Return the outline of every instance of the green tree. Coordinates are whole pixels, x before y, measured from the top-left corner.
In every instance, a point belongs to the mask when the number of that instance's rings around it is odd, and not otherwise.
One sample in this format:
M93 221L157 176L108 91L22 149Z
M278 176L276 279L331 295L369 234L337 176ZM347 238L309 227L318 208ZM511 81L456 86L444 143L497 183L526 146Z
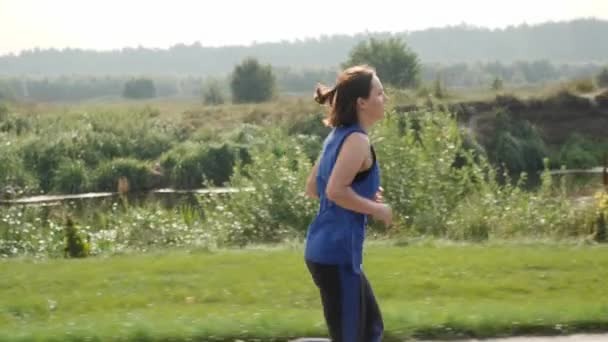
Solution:
M444 85L443 87L442 81L439 75L438 75L434 83L434 90L433 92L435 96L436 97L440 99L445 97L447 95L446 93Z
M604 68L600 73L597 78L597 84L601 87L608 87L608 68Z
M537 128L528 121L514 119L508 111L500 109L496 113L495 131L493 137L489 143L488 150L490 156L497 165L504 165L511 175L517 177L523 172L530 174L534 174L544 168L543 159L547 154L545 144Z
M0 102L0 127L2 127L2 122L7 120L9 117L9 110L7 106L3 103Z
M203 102L209 105L217 105L225 103L225 98L221 83L216 79L209 79L203 86L202 94Z
M270 65L261 65L256 58L248 57L242 63L234 68L230 84L234 102L238 103L257 102L263 102L271 99L273 95L276 81Z
M354 65L367 64L374 67L379 77L387 84L398 87L414 87L419 83L420 66L417 54L411 50L401 38L393 37L383 40L372 38L366 41L362 41L351 50L348 60L342 66L346 68Z
M141 99L148 98L152 98L156 97L156 89L154 83L151 79L141 78L135 78L137 79L132 79L126 82L124 87L123 94L124 98Z
M503 89L504 86L503 81L500 77L495 77L495 79L493 80L491 88L495 91L499 91Z
M12 90L9 85L2 80L0 80L0 101L3 100L10 99L14 98L14 94Z

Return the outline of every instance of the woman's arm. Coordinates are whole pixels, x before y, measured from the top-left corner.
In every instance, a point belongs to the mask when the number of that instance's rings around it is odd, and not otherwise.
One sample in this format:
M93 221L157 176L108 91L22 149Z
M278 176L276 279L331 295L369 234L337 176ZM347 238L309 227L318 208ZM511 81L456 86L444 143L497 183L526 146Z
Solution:
M307 197L315 199L319 199L319 196L317 192L317 185L316 180L318 172L319 164L319 160L317 160L314 165L307 179L306 184L305 193Z
M392 217L391 209L386 204L376 202L358 195L351 187L354 178L364 164L367 154L370 148L368 137L362 133L353 133L347 137L343 144L334 167L330 176L326 190L327 196L330 200L342 207L351 210L361 213L371 215L385 222L387 225L391 223Z

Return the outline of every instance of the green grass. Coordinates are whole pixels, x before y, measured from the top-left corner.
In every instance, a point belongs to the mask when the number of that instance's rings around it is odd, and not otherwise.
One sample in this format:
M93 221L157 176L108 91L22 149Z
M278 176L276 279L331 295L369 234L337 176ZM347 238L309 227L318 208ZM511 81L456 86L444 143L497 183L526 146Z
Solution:
M292 248L239 250L210 252L180 250L152 252L144 255L123 255L76 260L5 259L0 262L0 340L5 341L162 341L254 339L279 340L297 336L324 335L325 330L319 298L303 262L301 247ZM373 244L366 253L366 271L383 311L388 340L416 337L496 336L529 333L555 334L568 332L608 330L608 300L605 282L608 277L608 247L568 244L452 245L432 243L401 247Z

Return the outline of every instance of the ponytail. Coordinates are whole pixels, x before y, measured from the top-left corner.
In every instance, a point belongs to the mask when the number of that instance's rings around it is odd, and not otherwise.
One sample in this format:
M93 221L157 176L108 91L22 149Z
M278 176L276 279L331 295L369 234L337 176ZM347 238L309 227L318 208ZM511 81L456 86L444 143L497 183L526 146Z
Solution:
M333 104L337 88L335 85L333 88L330 88L321 84L318 84L315 91L314 100L318 103L322 105L328 104L333 107Z

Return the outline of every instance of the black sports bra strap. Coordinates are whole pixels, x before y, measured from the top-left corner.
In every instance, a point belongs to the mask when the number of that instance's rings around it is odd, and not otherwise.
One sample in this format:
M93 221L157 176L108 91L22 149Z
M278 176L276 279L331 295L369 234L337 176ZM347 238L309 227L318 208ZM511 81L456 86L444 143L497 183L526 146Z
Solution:
M352 183L360 181L366 178L371 171L374 166L376 162L376 155L375 150L371 144L370 147L371 152L373 160L372 164L368 169L361 171L358 172L355 177Z

